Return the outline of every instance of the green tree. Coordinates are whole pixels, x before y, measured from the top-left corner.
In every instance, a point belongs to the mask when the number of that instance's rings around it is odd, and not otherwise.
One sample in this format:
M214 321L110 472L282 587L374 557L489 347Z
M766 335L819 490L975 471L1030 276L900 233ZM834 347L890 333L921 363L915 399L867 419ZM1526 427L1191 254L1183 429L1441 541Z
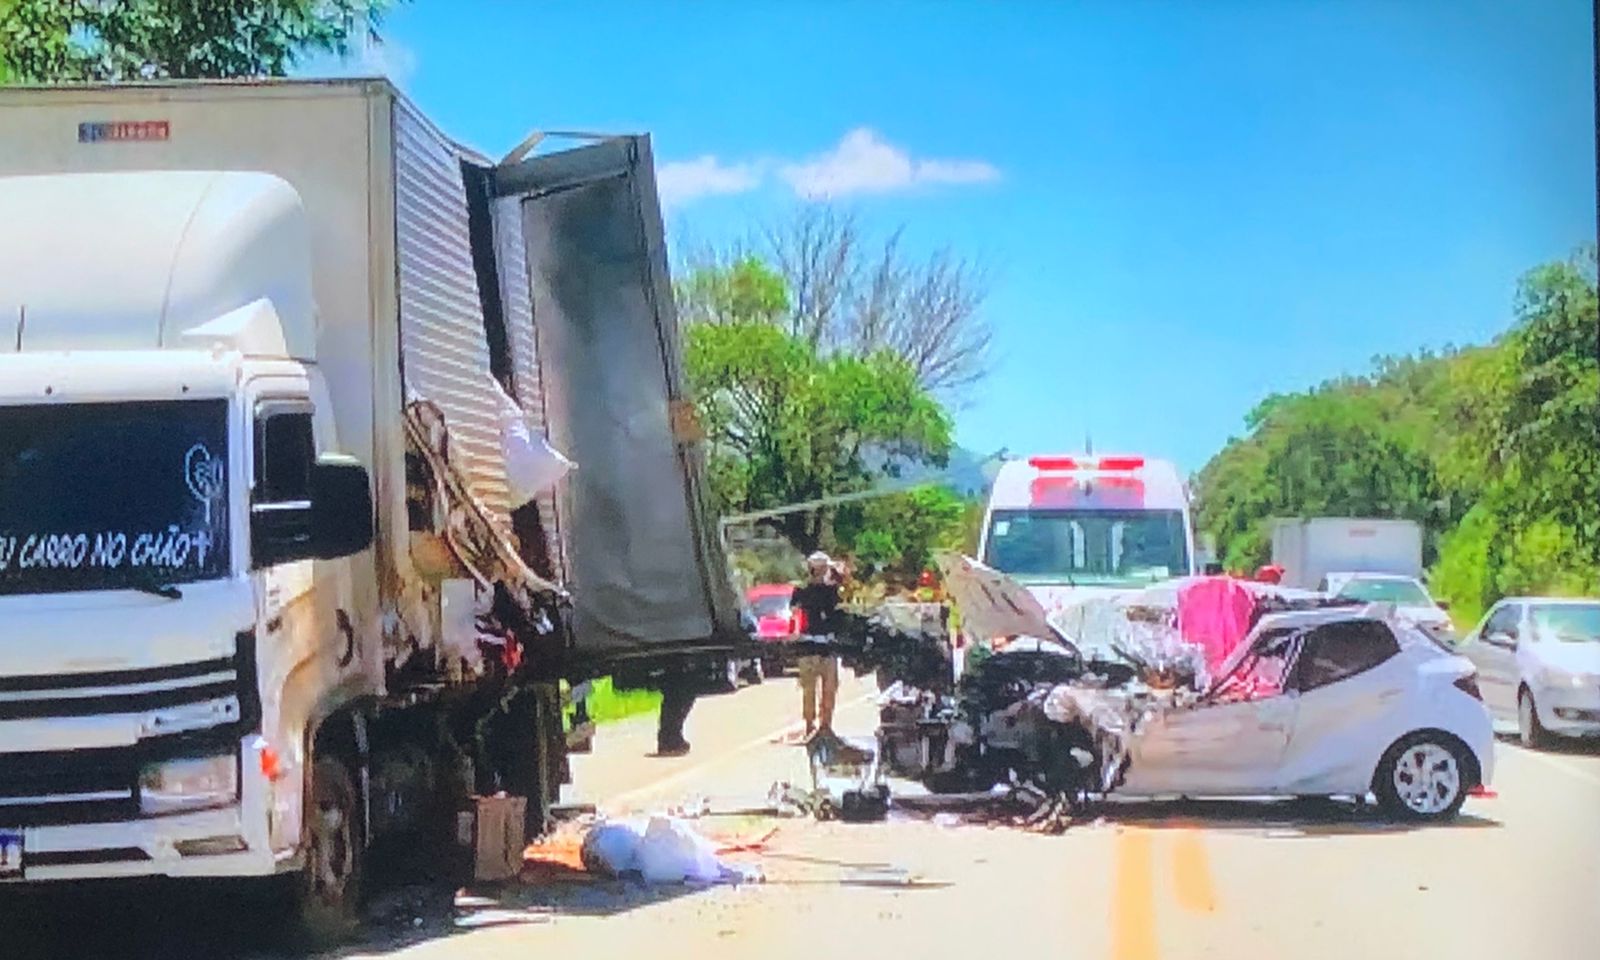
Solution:
M0 82L119 81L167 78L227 78L281 76L308 55L318 53L349 54L352 42L364 34L373 40L390 0L0 0Z
M1338 378L1306 393L1268 397L1246 418L1247 436L1232 440L1202 469L1196 480L1199 527L1215 536L1228 565L1245 569L1267 559L1266 520L1275 516L1348 514L1416 519L1429 530L1433 588L1467 619L1507 593L1600 593L1600 323L1596 317L1596 251L1589 247L1568 260L1531 270L1519 284L1515 322L1506 334L1485 346L1376 359L1370 374Z
M841 507L836 518L834 533L840 547L855 556L858 561L882 567L903 578L911 578L930 565L933 551L940 549L962 549L967 502L948 488L930 486Z
M951 447L951 425L947 414L916 382L915 374L900 359L884 353L865 358L837 355L823 358L810 344L761 321L693 325L687 330L686 369L710 447L709 470L711 488L725 510L737 513L865 489L878 477L893 475L892 462L910 460L942 465ZM779 522L792 542L808 551L822 543L827 510L787 516Z
M952 445L948 413L919 385L916 374L904 360L885 351L867 355L823 354L813 342L788 332L772 320L786 307L787 284L759 260L746 257L728 267L693 271L676 286L689 323L686 333L685 368L709 446L708 469L712 491L725 511L738 513L865 489L909 461L943 465ZM830 510L789 516L779 521L790 540L808 552L823 542Z

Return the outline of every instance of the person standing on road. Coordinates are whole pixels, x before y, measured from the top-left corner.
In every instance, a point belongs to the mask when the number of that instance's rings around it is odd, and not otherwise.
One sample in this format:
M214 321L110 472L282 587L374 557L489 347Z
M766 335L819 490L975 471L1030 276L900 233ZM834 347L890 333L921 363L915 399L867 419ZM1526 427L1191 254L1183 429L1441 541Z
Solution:
M807 558L808 582L794 591L792 605L803 613L807 633L817 635L831 633L840 602L844 570L825 553L818 551ZM802 698L802 716L805 727L804 737L808 740L820 730L831 731L839 681L839 663L836 657L829 655L806 655L798 658L797 669Z

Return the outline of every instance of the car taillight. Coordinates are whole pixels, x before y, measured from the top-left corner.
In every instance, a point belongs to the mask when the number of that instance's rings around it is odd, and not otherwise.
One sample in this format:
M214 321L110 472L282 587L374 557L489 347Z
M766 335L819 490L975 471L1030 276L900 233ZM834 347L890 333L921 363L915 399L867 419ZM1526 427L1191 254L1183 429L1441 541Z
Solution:
M804 633L806 625L806 619L803 610L797 608L792 612L791 619L791 632L796 635Z
M1465 675L1453 681L1453 686L1477 700L1482 701L1482 696L1475 673Z

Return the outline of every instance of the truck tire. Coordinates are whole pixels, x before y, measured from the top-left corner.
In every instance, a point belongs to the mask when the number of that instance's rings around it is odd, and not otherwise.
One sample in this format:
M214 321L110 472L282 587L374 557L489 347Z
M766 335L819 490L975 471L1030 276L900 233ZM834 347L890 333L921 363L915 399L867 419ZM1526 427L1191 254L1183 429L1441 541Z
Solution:
M360 820L361 802L348 765L337 757L316 760L303 824L305 864L295 883L295 922L302 937L316 944L339 942L355 932L362 889L364 857Z

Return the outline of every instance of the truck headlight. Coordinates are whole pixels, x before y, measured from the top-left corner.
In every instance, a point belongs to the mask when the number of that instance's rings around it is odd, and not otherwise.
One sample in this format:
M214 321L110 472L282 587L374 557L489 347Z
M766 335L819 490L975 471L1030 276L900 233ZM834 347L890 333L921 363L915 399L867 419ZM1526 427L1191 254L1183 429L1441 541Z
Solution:
M158 815L213 808L231 804L239 794L238 759L231 754L177 759L148 765L141 770L139 781L140 811L142 815Z

